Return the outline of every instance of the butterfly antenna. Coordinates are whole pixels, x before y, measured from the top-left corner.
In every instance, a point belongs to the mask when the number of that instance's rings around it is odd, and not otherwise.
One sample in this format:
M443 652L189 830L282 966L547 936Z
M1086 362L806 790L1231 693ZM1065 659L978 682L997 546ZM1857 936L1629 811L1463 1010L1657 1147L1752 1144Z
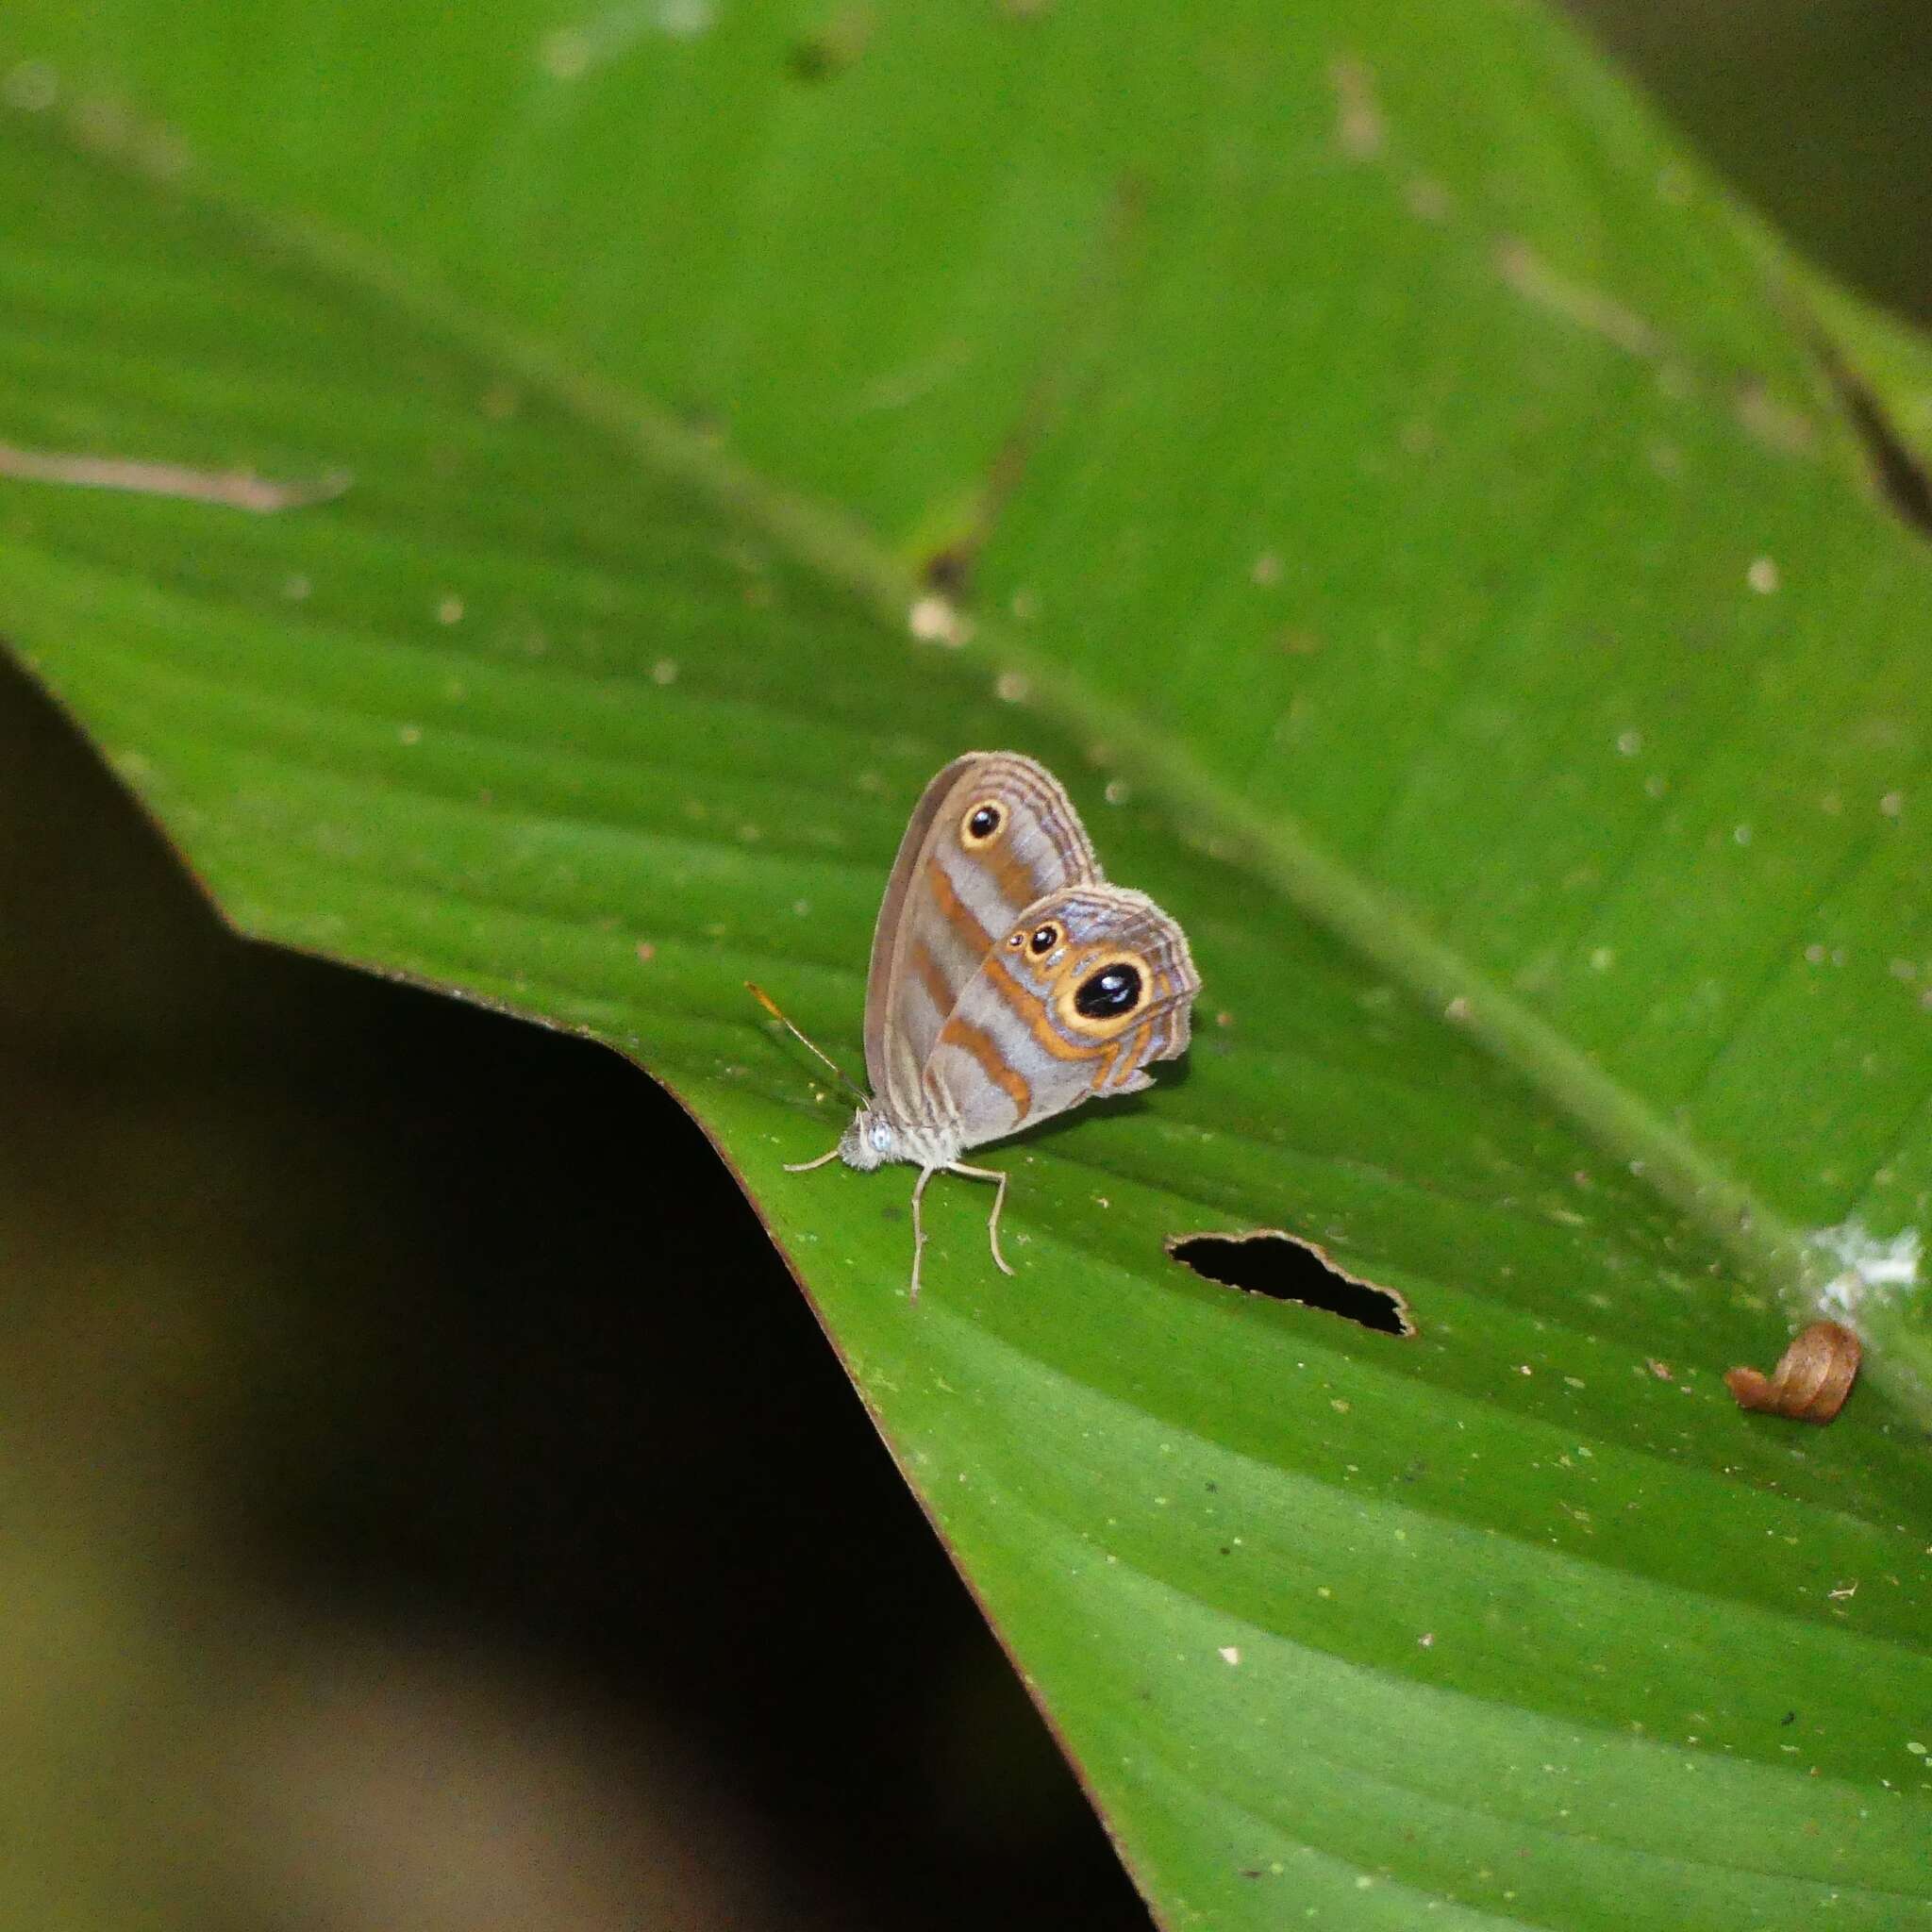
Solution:
M797 1027L757 983L746 980L747 989L771 1016L775 1019L828 1069L857 1098L861 1106L870 1106L871 1098L833 1059Z

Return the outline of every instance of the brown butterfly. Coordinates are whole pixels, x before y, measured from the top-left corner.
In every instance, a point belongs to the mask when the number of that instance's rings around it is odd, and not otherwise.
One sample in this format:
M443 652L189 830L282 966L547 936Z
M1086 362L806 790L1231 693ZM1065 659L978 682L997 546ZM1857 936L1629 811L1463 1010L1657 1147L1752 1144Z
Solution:
M873 1091L833 1151L788 1171L806 1172L838 1158L861 1171L902 1160L921 1169L911 1195L915 1244L909 1296L917 1298L924 1237L920 1206L927 1181L941 1170L998 1184L988 1229L994 1261L1010 1275L997 1239L1008 1174L960 1162L962 1151L1002 1139L1095 1097L1135 1092L1150 1085L1147 1062L1179 1057L1189 1045L1191 1004L1201 987L1181 927L1143 894L1106 883L1087 833L1064 788L1040 764L1016 753L967 753L935 775L913 811L888 882L873 942L864 1017L865 1057Z

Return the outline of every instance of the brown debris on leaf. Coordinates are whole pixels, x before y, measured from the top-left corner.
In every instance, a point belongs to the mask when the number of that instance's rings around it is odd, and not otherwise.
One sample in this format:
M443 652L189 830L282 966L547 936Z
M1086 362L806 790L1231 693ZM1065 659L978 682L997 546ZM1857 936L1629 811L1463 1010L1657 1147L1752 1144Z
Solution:
M31 449L0 442L0 475L25 481L202 502L265 515L326 501L346 491L352 480L346 472L333 471L313 483L284 483L263 477L251 471L220 472L202 470L175 463Z
M1740 1365L1726 1372L1724 1380L1741 1408L1823 1424L1831 1422L1841 1409L1857 1374L1861 1357L1860 1341L1849 1328L1832 1321L1819 1321L1807 1327L1790 1343L1769 1378L1757 1369Z

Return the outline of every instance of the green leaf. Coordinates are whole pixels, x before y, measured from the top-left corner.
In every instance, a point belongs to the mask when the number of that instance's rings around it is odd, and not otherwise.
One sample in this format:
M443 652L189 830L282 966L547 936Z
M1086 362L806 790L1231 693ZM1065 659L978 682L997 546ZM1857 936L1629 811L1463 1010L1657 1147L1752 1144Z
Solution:
M681 1095L751 1189L884 1433L1077 1764L1161 1923L1627 1926L1929 1924L1924 1440L1931 1345L1916 1257L1932 1191L1932 873L1924 541L1867 483L1871 443L1806 309L1907 390L1924 355L1781 261L1555 22L1523 6L841 8L253 5L15 2L3 29L0 623L141 794L240 928L486 999L625 1050ZM1141 1102L1090 1108L1007 1149L1011 1282L986 1255L984 1190L936 1183L924 1299L908 1307L907 1172L783 1174L831 1143L845 1109L741 991L756 976L824 1043L855 1061L865 944L888 859L922 782L961 747L1001 743L1043 757L1073 787L1109 869L1184 920L1207 982L1192 1056ZM1407 1302L1412 1340L1213 1285L1167 1257L1171 1235L1281 1227ZM1823 1305L1857 1323L1880 1375L1826 1431L1740 1415L1719 1379ZM180 494L242 470L336 491L259 516ZM133 493L59 487L79 458L155 464Z

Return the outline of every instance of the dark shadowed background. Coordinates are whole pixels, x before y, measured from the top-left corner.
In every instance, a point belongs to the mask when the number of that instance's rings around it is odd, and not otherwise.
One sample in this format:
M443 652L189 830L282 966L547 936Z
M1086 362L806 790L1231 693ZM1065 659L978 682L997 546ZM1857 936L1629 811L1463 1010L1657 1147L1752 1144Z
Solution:
M0 670L0 1244L8 1315L0 1348L8 1552L0 1608L14 1653L44 1665L9 1691L8 1812L26 1825L3 1902L12 1923L398 1925L1138 1926L1145 1914L737 1190L675 1105L613 1056L439 998L235 941L47 702ZM1932 321L1931 23L1924 7L1859 0L1641 8L1600 0L1591 17L1745 192L1868 294Z

